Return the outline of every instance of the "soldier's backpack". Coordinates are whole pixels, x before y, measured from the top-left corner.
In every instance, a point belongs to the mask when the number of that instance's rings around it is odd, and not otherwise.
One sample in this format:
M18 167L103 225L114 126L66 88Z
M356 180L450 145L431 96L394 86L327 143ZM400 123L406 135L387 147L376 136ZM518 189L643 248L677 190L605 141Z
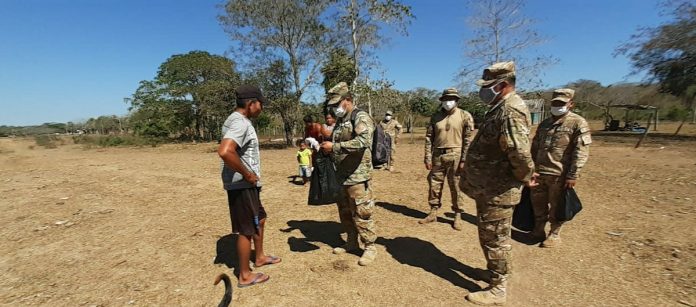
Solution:
M373 167L374 168L381 166L388 163L390 158L391 150L391 138L384 130L380 125L373 120L374 125L375 124L373 137L372 139L371 156ZM351 115L351 124L355 130L355 122L357 115L361 110L356 108ZM355 134L355 131L352 132Z

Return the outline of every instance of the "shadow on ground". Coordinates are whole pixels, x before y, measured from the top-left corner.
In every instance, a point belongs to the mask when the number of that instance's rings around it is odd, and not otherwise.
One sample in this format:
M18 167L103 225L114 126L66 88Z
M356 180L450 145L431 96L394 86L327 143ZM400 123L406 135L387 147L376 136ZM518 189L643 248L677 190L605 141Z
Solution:
M298 229L305 238L300 238L293 236L287 239L291 251L298 252L306 252L319 249L320 247L315 243L320 243L335 247L342 245L344 242L340 236L342 229L340 223L331 221L296 220L287 221L288 228L280 230L283 232L289 233Z
M454 285L466 289L471 292L483 289L471 280L483 280L486 272L485 270L470 267L447 255L440 251L436 246L429 242L412 237L397 237L392 239L380 238L377 239L377 244L383 245L391 256L400 263L420 268L448 281Z
M223 264L229 268L232 268L235 276L239 276L239 260L237 254L237 242L238 236L235 234L230 234L220 237L216 244L216 256L214 260L214 264ZM252 251L251 260L254 256Z
M425 218L427 215L427 213L416 209L410 208L404 205L396 204L385 202L376 202L376 205L390 211L404 215L419 220ZM465 212L462 215L463 220L473 225L476 225L476 216L470 214ZM436 220L441 223L452 224L452 220L450 220L440 217ZM455 216L453 212L448 212L443 215L451 219Z

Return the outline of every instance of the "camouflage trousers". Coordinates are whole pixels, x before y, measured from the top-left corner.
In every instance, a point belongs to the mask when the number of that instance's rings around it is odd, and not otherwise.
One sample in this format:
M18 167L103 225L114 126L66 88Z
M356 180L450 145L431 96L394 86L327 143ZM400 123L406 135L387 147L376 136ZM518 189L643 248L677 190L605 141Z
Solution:
M546 225L547 221L551 223L551 233L560 234L560 228L563 222L556 220L556 211L563 196L565 181L563 177L552 175L541 174L537 179L539 185L531 189L531 197L535 218L535 226L541 229Z
M428 176L429 191L428 200L429 206L437 208L441 207L441 200L442 192L445 180L447 180L449 188L451 194L452 206L453 211L458 213L463 211L459 205L464 203L464 194L459 187L460 176L456 174L457 169L461 158L461 151L458 147L451 149L435 149L433 154L432 163L432 168Z
M493 274L491 285L496 285L506 280L512 272L511 253L511 223L514 205L497 205L488 203L482 200L477 199L476 202L478 222L478 231L480 244L487 262L487 267Z
M375 225L374 220L372 216L375 204L374 204L370 182L366 182L353 185L344 185L337 201L340 221L349 238L357 233L363 243L367 245L373 244L376 240Z
M394 136L392 136L391 143L391 150L389 160L387 167L390 168L394 166L395 159L396 153L396 145Z

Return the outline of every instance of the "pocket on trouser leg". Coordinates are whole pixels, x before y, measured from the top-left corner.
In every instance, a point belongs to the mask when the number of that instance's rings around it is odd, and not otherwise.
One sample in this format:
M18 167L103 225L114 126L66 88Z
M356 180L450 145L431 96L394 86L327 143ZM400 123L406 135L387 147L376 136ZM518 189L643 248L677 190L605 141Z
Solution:
M374 220L370 219L362 219L359 217L355 217L355 222L358 233L362 242L366 244L370 244L375 242L376 238L375 225Z

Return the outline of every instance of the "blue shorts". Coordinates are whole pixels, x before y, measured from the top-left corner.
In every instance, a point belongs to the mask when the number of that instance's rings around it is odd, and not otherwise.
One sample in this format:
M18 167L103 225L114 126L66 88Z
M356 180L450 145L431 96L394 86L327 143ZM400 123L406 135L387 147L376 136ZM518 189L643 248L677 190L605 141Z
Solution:
M310 166L306 166L300 165L299 168L299 176L302 177L308 178L312 176L311 175L312 171Z

